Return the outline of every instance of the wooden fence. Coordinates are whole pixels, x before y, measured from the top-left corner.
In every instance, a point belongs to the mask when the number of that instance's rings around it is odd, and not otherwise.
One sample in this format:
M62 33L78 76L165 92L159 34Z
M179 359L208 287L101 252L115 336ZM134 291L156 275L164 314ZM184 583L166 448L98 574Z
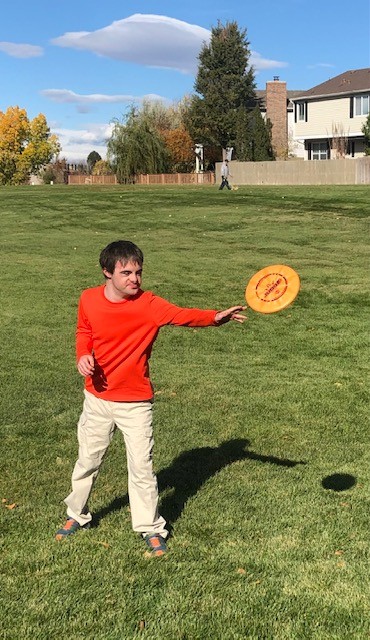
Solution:
M213 172L207 172L205 173L186 173L164 174L146 174L137 176L135 180L136 184L147 185L174 185L215 184L215 176Z
M98 176L94 175L78 174L68 174L68 185L112 185L117 184L117 180L115 175L106 175Z
M297 160L270 162L243 162L233 161L229 163L232 184L239 185L336 185L345 184L349 185L362 184L370 184L370 156L360 158L348 159L314 160L309 161ZM216 178L220 180L221 163L216 163Z
M215 184L215 176L213 172L205 173L187 173L165 174L145 174L136 176L135 180L135 184L144 185L180 185L211 184ZM113 185L118 183L115 175L105 176L98 176L74 174L68 175L68 185Z

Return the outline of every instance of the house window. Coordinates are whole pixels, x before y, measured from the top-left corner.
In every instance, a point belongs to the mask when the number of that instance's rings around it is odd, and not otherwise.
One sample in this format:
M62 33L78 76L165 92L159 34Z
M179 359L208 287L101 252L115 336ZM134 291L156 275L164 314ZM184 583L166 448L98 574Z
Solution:
M306 102L295 102L294 105L294 120L295 122L302 121L307 122L308 120L308 103Z
M356 96L355 99L355 116L360 116L367 115L369 114L370 96L368 95L362 95L360 96Z
M306 103L304 102L301 102L297 103L297 117L298 121L305 121L306 119Z
M327 160L328 158L328 147L326 142L318 142L316 143L312 143L312 152L311 159L314 160Z

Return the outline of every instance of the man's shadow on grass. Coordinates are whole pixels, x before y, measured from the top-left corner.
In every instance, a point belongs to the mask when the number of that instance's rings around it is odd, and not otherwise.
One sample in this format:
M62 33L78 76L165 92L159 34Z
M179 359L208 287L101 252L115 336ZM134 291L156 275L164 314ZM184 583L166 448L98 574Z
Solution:
M307 464L303 461L297 461L259 454L248 449L250 442L245 439L235 439L224 442L218 447L205 447L193 449L183 452L174 460L170 466L159 471L157 475L159 491L160 494L169 489L170 493L161 500L160 507L160 513L168 522L170 526L179 518L187 501L197 493L207 480L226 467L235 462L245 460L253 460L264 463L272 464L288 468ZM102 518L108 514L121 509L128 505L128 499L127 495L115 498L110 504L94 514L93 526L97 526Z

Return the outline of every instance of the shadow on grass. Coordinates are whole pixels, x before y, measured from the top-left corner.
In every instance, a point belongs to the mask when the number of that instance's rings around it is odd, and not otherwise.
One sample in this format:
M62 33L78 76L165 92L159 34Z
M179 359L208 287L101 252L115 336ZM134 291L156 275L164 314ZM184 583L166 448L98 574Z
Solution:
M170 523L174 523L180 516L187 501L196 494L205 482L224 468L235 462L248 459L286 467L293 467L299 464L307 464L302 461L296 461L258 454L248 449L250 442L245 439L236 439L224 442L217 448L206 447L189 450L179 455L168 468L164 469L158 473L158 483L160 492L166 489L173 489L172 493L164 498L161 502L161 514Z
M322 485L324 489L336 491L338 492L348 490L356 484L356 478L349 474L338 473L325 477L322 481Z
M248 449L250 442L245 439L237 439L224 442L218 447L205 447L193 449L183 452L174 460L170 466L159 471L157 475L159 491L160 493L168 489L172 489L171 493L161 500L160 513L168 522L170 526L179 518L187 501L196 494L205 482L221 470L234 462L248 459L290 468L299 465L306 465L305 461L296 461L258 454ZM128 505L128 494L124 496L116 498L108 505L94 514L93 526L97 526L100 520L110 513L121 509Z

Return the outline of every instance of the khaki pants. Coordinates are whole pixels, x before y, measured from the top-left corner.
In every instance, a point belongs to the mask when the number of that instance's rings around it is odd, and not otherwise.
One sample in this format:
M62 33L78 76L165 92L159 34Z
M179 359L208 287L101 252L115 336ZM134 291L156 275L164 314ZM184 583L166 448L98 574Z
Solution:
M105 454L113 436L116 427L122 432L126 447L128 474L128 490L133 530L144 535L152 531L166 537L168 533L165 528L166 521L158 514L158 487L152 464L153 439L152 420L152 405L151 401L139 402L113 402L100 399L85 391L85 399L81 416L78 425L79 454L72 476L72 491L65 500L68 515L83 525L91 521L92 517L87 505L92 488Z

